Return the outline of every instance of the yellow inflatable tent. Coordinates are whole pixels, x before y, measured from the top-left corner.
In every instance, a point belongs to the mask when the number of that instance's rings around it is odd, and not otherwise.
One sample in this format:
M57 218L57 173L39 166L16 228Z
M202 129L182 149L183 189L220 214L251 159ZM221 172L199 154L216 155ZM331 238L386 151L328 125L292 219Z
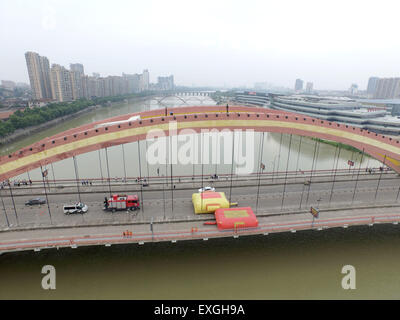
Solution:
M212 192L209 191L201 193L194 193L192 196L192 200L194 208L195 213L197 214L210 213L214 213L216 209L223 208L229 208L230 204L226 197L224 192Z

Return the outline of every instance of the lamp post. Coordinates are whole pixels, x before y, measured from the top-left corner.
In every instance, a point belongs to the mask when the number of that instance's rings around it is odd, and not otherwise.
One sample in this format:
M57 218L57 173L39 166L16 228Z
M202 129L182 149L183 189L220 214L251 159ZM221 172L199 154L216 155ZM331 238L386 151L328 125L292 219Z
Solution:
M48 197L47 191L46 188L45 178L46 178L48 174L48 170L47 169L43 171L43 170L42 166L40 166L42 177L43 184L45 193L46 200L49 213L50 222L52 225L52 218L50 208Z
M16 208L14 199L11 186L11 181L8 182L9 190L11 197L12 201L15 214L16 218L17 225L19 225L19 221Z
M275 155L273 163L272 178L272 183L274 180L275 166L276 158L279 156Z
M5 219L6 217L7 226L10 227L10 225L7 214L3 198L0 192L0 196L2 203L4 211Z

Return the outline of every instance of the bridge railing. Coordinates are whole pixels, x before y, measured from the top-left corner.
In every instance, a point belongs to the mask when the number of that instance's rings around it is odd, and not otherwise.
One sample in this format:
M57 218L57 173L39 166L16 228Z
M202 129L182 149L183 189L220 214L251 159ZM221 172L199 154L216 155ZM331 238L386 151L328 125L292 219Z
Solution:
M292 178L293 177L307 177L311 175L315 176L332 175L348 175L377 173L381 172L380 167L373 167L369 168L335 169L303 170L298 170L269 172L256 172L246 175L242 175L226 173L218 173L218 179L213 179L213 174L200 174L165 176L147 176L137 177L135 176L119 177L88 178L82 177L78 180L74 178L68 179L46 179L46 183L71 183L75 185L78 183L87 182L91 183L108 182L122 183L135 182L139 185L144 182L161 183L170 183L171 179L176 182L180 180L206 179L216 181L228 178L242 179L251 178L258 178L259 176L263 179L282 177ZM28 179L20 178L22 179L14 179L10 181L12 187L31 186ZM32 184L37 184L43 186L43 180L31 180ZM384 173L392 172L394 171L386 166L383 170ZM8 183L4 182L0 184L0 188L8 187ZM187 183L191 181L183 181Z
M54 237L50 237L39 239L4 241L0 242L0 253L3 252L19 250L36 250L44 248L65 247L70 247L75 248L79 246L98 245L105 245L129 243L136 243L143 244L146 242L175 241L200 239L207 240L210 238L229 237L237 237L247 235L253 235L262 234L267 235L271 233L288 232L295 232L305 230L321 230L338 227L347 228L351 226L370 225L388 223L398 224L400 221L400 214L393 214L391 215L381 215L337 218L320 220L306 220L275 224L268 223L259 225L257 228L252 228L220 231L216 228L206 228L190 227L185 230L180 229L171 231L155 232L137 232L129 231L129 226L121 226L121 232L118 234L114 233L110 234L88 234L84 236Z

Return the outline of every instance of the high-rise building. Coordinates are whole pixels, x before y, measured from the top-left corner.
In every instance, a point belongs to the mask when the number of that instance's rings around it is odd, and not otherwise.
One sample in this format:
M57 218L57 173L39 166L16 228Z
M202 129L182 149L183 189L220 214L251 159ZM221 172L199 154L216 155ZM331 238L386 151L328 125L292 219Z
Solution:
M70 71L63 67L57 64L53 64L51 68L51 84L53 99L54 99L60 102L73 100L72 86L71 75Z
M104 78L89 77L85 77L85 81L87 89L86 90L85 95L87 98L98 97L103 97L105 96L104 91L104 84L102 80Z
M373 96L375 94L376 88L379 78L377 77L370 77L368 83L367 90L367 94Z
M311 93L313 90L313 83L311 82L307 82L306 87L306 91L307 93Z
M104 96L106 97L111 96L112 88L111 79L108 77L104 78L101 78L102 83L103 81L104 92Z
M303 80L299 79L296 79L295 84L295 89L296 91L300 91L303 90Z
M34 99L38 100L41 99L53 99L52 93L50 77L50 71L49 60L45 57L43 57L38 54L34 52L26 52L25 55L27 66L30 83L33 94Z
M73 100L75 100L86 97L85 96L84 75L78 71L70 71L71 87Z
M84 73L84 66L81 64L77 63L75 64L70 64L70 70L76 72L78 72L83 75Z
M376 87L375 92L373 97L379 99L385 99L400 98L400 78L379 78L376 84Z
M71 84L72 94L73 100L74 100L86 97L86 94L85 89L86 91L84 72L84 66L81 64L78 63L74 64L70 64L70 72Z
M174 88L174 78L172 74L171 76L163 77L158 77L157 88L160 90L173 90Z
M111 76L107 77L110 78L110 82L111 96L114 96L123 94L123 78L118 76Z
M356 84L352 84L350 88L349 89L349 93L352 95L356 95L358 92L358 85Z
M127 74L123 73L122 75L123 77L127 82L128 88L128 92L131 93L139 92L140 84L140 75L138 74Z
M51 87L50 70L50 65L49 61L47 57L40 57L41 71L42 71L44 88L45 94L45 99L54 99L54 97L52 95Z
M147 69L145 69L142 74L140 78L140 91L144 91L149 90L149 73Z

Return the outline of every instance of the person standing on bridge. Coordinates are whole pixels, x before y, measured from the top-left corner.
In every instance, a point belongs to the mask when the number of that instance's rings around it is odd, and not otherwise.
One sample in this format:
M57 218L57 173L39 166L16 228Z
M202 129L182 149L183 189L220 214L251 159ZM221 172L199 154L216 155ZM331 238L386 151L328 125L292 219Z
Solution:
M229 105L227 103L226 107L226 111L228 115L229 113Z

